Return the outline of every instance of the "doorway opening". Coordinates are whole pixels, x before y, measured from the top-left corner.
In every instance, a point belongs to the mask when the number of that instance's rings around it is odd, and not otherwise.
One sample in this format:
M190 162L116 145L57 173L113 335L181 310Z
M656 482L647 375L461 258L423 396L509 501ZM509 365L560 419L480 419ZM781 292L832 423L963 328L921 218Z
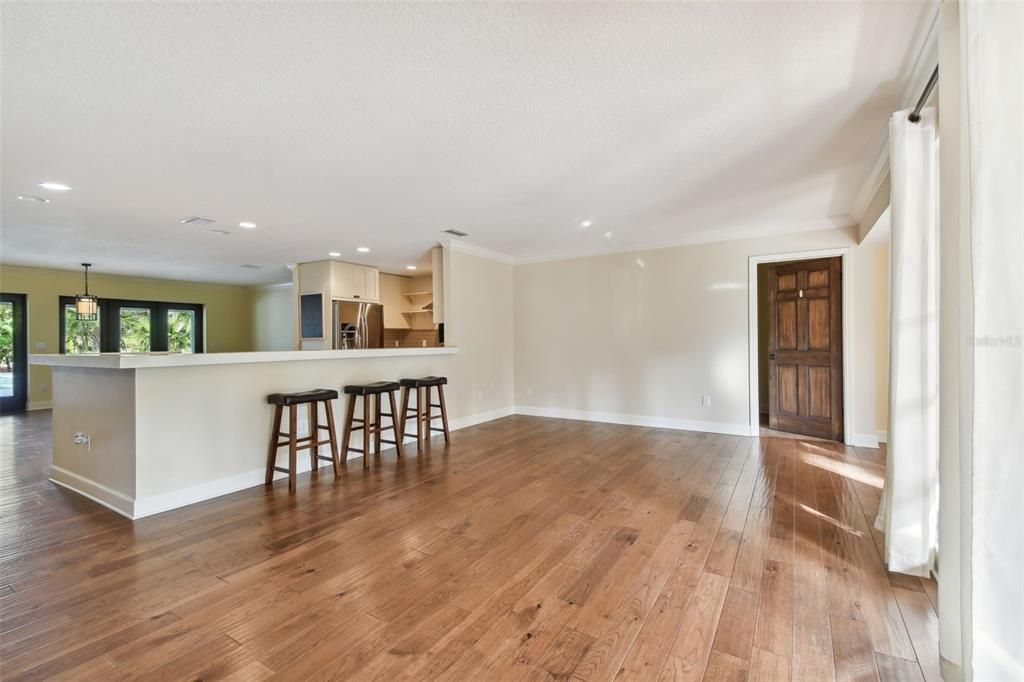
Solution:
M751 434L792 434L844 442L849 432L847 369L844 350L847 293L843 289L845 249L827 252L751 257L751 276L753 291L751 297Z
M26 316L25 308L26 296L22 294L14 294L0 293L0 414L7 414L24 411L27 404L27 378L28 374Z

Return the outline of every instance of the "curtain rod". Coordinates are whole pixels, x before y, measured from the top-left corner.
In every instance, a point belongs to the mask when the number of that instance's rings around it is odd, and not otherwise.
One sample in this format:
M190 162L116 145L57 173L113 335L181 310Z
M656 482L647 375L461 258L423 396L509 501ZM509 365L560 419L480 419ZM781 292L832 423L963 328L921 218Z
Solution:
M911 114L908 116L908 120L913 123L918 123L920 120L920 113L932 91L937 83L938 79L939 71L937 64L927 83Z

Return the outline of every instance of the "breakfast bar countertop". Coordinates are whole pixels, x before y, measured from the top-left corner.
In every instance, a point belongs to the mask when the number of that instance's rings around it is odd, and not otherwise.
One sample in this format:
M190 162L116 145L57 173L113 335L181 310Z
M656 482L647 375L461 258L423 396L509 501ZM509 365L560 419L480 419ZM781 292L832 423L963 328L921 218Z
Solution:
M171 353L111 353L89 354L30 354L29 365L107 369L131 369L240 364L394 357L444 355L459 353L459 347L414 347L334 350L278 351L185 354Z

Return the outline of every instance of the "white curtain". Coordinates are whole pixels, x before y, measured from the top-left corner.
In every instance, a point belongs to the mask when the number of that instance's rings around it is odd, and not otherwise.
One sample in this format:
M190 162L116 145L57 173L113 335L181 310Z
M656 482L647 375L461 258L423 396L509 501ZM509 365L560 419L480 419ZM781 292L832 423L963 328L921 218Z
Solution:
M971 354L973 361L973 447L970 543L971 571L970 618L972 674L974 680L1024 680L1024 41L1024 2L971 2L962 4L969 160L970 232L974 315Z
M938 164L935 109L924 109L918 123L908 121L910 110L895 113L890 120L891 236L889 423L886 479L876 527L885 532L886 565L892 571L927 577L935 561L938 530L938 471L939 283Z

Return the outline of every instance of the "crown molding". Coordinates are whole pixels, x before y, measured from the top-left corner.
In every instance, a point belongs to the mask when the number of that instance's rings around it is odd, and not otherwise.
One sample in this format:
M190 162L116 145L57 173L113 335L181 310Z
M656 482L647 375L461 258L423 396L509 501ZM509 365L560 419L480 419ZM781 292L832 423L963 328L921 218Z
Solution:
M450 250L469 254L483 258L508 264L512 264L516 263L516 259L510 255L475 245L459 240L452 239L446 240L441 244Z
M939 5L935 5L930 21L919 48L913 65L904 81L899 105L901 110L912 107L919 97L938 62ZM869 204L876 194L889 171L889 155L888 134L886 133L884 143L879 151L871 170L861 187L851 208L851 215L859 225L862 220Z
M764 225L753 227L742 227L729 230L711 230L692 234L686 237L675 240L650 243L642 243L629 246L584 250L547 255L540 255L515 259L514 264L521 265L618 254L631 253L683 246L706 244L756 238L768 238L781 235L832 229L842 230L856 227L857 223L851 216L846 215L822 221L815 221L766 232Z

